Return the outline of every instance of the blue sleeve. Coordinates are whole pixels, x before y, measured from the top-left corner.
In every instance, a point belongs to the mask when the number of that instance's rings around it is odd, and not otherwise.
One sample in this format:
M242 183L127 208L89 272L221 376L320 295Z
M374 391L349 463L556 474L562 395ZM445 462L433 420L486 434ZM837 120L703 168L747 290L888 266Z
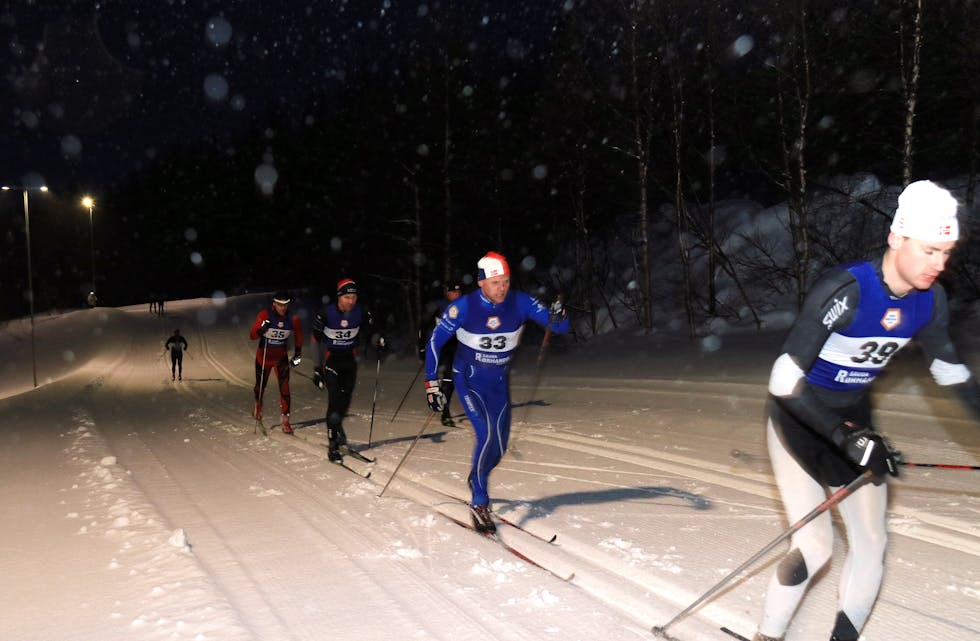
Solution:
M438 379L438 368L439 356L444 345L454 336L456 331L462 324L466 316L467 305L465 298L461 298L448 306L436 324L427 342L425 354L425 365L426 381Z
M566 318L556 322L551 322L549 309L537 299L523 292L518 292L518 301L522 314L525 319L529 319L543 327L549 328L551 332L557 334L564 334L570 332L570 321Z

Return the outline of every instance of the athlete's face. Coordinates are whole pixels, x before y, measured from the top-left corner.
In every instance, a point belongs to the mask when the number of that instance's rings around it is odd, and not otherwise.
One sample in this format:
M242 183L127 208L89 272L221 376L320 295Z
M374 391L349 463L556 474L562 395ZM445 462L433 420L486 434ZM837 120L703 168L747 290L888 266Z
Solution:
M506 297L510 286L510 278L507 274L484 279L478 283L484 296L495 304L502 303Z
M956 242L952 241L939 242L927 241L901 236L891 233L888 238L891 257L891 269L885 268L885 279L894 294L904 295L912 289L925 290L929 289L940 274L944 271Z
M351 310L355 305L357 301L357 294L345 294L338 297L337 302L338 309L345 313Z
M455 301L461 297L461 291L457 290L450 290L446 292L446 299L451 302Z
M284 316L286 313L288 305L283 303L273 302L273 308L279 316Z

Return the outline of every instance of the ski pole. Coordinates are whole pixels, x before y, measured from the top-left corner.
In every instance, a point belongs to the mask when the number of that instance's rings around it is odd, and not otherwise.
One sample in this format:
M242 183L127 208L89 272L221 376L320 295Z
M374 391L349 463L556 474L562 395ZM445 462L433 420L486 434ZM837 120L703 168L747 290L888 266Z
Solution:
M434 412L427 417L412 443L397 465L389 479L381 491L377 496L381 498L414 448L425 431L435 414Z
M541 377L542 365L546 351L550 338L551 331L550 326L546 328L544 336L537 355L534 375L531 392L524 406L524 410L521 425L526 424L529 415L530 405L533 400L539 385ZM522 455L516 446L519 435L520 428L513 428L508 449L514 458L518 460L522 460Z
M259 401L264 397L264 376L267 348L267 341L264 342L263 349L260 373L260 379L258 389L258 396L255 400ZM261 421L256 414L255 419L257 420L253 426L253 434L256 434ZM263 433L265 430L263 426Z
M653 626L652 632L665 638L669 638L665 631L672 625L714 594L744 570L771 551L778 544L789 537L824 512L847 497L872 476L872 471L868 470L845 486L840 488L810 512L792 525L784 532L745 562L726 576L687 607L662 626Z
M424 360L420 365L410 385L403 396L400 402L391 418L390 417L389 423L393 422L398 413L409 395L415 384L424 367Z
M379 352L377 361L376 376L373 395L372 406L369 430L369 436L367 446L369 450L372 446L372 439L376 405L379 382L380 378L381 356Z
M531 402L533 401L540 383L543 360L549 343L551 331L550 327L547 327L541 344L539 348L536 360L535 370L531 392L525 405L522 422L526 422L529 414Z
M900 461L899 464L904 466L946 469L965 470L980 470L980 466L970 465L941 464L931 463L921 463Z

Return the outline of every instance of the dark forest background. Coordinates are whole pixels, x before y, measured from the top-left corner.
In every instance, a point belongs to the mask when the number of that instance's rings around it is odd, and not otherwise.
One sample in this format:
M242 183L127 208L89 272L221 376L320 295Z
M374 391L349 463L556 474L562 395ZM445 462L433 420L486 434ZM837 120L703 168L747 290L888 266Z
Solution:
M652 328L655 302L682 311L692 334L705 319L733 312L717 302L713 279L732 266L716 236L715 202L737 198L788 205L793 259L777 267L802 296L815 271L828 262L882 245L883 236L837 248L821 243L823 219L808 209L813 192L837 189L834 177L869 172L891 186L927 178L956 184L967 218L974 209L980 141L980 3L973 1L757 1L704 3L683 0L530 3L386 3L361 10L352 2L329 31L315 25L339 3L280 9L290 27L280 43L291 55L262 57L263 77L250 61L249 38L237 38L219 51L201 46L201 25L181 26L179 7L136 54L125 42L126 11L109 2L97 16L76 4L68 12L34 6L26 18L9 5L0 17L4 32L25 48L7 51L3 181L45 180L51 194L30 193L35 309L81 307L91 285L90 244L95 248L95 289L104 305L282 288L330 296L340 276L360 281L364 298L407 333L445 278L472 276L478 256L495 249L509 256L518 286L550 298L562 291L574 313L595 316L625 282L631 288L621 325ZM76 103L69 90L76 75L92 78L102 91L86 98L88 119L61 125L91 140L81 157L45 156L46 127L25 127L22 114L32 101ZM1 315L8 318L28 314L23 213L19 194L0 193ZM222 110L200 92L200 76L218 56L232 79L252 73L267 90L243 115ZM978 256L973 248L957 260L958 297L976 300ZM164 53L152 47L174 47L201 71L156 76L149 71ZM660 290L650 254L676 253L678 288ZM58 55L58 30L97 36L99 58L83 45ZM237 3L204 3L212 15L222 8L235 25L275 21L274 15L245 16ZM855 201L856 215L879 221L891 216L890 204ZM284 82L298 63L321 66L300 91ZM709 256L709 278L693 280L687 268L693 254ZM93 229L79 201L84 192L96 198ZM602 260L615 245L628 273ZM126 142L147 137L156 141L135 154ZM30 51L32 39L49 44L43 57Z

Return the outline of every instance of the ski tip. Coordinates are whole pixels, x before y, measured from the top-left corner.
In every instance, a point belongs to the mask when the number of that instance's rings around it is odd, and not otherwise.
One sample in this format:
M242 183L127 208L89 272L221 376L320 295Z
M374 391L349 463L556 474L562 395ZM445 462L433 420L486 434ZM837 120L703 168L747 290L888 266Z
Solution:
M743 641L750 641L748 638L724 626L719 629L727 634L738 640Z
M557 533L554 533L551 538L546 541L549 543L553 543L556 541L557 537Z

